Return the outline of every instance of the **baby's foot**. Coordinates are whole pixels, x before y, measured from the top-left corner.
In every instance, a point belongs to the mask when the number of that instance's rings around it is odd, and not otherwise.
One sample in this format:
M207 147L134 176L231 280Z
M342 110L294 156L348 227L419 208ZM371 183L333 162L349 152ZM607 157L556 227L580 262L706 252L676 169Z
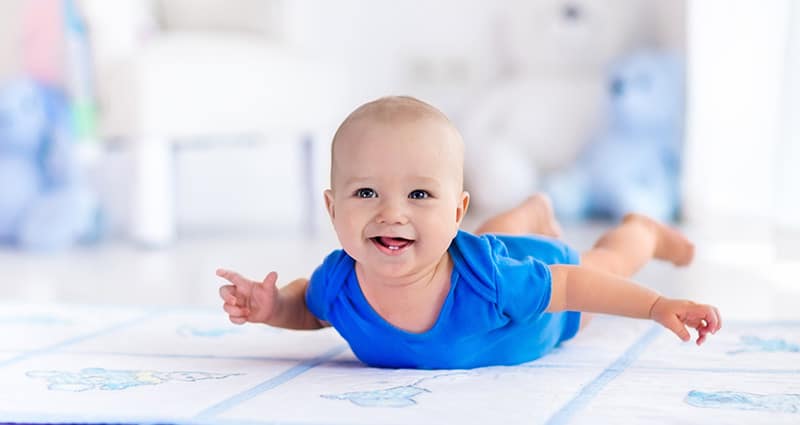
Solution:
M634 221L643 224L653 230L657 237L657 241L654 256L655 258L671 262L677 266L686 266L692 261L694 254L694 244L690 241L679 231L646 216L638 214L629 214L624 217L623 222L627 222Z
M555 216L554 210L549 196L543 193L538 193L529 197L523 204L533 212L528 215L531 221L530 229L536 229L535 233L547 236L556 237L560 237L562 233L562 229Z

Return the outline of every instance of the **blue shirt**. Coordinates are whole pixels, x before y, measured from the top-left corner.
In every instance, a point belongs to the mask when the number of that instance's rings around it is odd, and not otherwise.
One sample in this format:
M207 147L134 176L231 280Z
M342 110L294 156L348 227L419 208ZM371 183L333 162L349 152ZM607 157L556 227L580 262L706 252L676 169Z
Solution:
M346 340L357 357L366 364L379 367L436 369L441 368L461 369L493 365L513 365L533 360L547 353L561 342L574 336L578 329L580 312L545 313L551 294L551 275L547 264L578 264L579 257L576 251L556 240L536 236L474 235L460 230L447 250L453 261L450 289L435 324L425 332L413 333L397 328L385 320L370 306L362 292L356 276L353 259L341 249L330 254L312 275L306 294L306 302L309 309L318 319L329 322Z

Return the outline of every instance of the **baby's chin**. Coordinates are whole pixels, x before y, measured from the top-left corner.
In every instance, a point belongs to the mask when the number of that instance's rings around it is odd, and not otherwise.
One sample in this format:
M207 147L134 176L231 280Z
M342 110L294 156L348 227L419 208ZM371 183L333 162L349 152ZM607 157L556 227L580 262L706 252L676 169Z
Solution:
M379 253L380 257L370 256L365 259L366 263L362 266L370 271L373 276L377 276L384 279L393 279L412 278L427 274L434 270L445 260L449 259L449 255L446 251L444 254L430 258L422 258L419 252L407 253L401 256L389 257Z
M414 275L425 268L413 251L413 248L399 255L388 255L373 247L370 252L365 255L360 259L355 260L360 263L364 270L368 270L371 274L386 278L397 278Z

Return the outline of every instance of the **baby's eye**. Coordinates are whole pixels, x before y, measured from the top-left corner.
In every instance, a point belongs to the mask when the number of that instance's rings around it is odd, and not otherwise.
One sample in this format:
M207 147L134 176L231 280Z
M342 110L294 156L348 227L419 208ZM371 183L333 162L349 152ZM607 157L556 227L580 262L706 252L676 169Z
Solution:
M355 196L359 197L360 198L373 198L377 196L377 194L373 189L367 188L360 188L355 191Z
M412 199L425 199L430 197L430 193L424 190L414 190L409 194L409 198Z

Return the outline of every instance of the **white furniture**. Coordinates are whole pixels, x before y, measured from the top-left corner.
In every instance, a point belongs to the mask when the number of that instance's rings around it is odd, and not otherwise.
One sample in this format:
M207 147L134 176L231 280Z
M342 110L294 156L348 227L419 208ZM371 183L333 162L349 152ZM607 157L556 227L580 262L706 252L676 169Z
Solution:
M343 75L333 64L304 55L287 39L285 3L278 1L171 0L155 1L123 0L110 2L103 0L85 0L80 4L87 20L95 67L102 137L122 139L133 152L132 177L128 233L133 240L143 245L156 246L167 244L176 238L175 199L175 145L195 145L200 141L258 137L273 141L288 141L302 152L302 160L290 169L285 181L302 182L303 200L317 204L318 179L314 177L314 143L327 142L333 125L341 117L334 115L346 86ZM305 206L306 229L314 229L312 205ZM220 167L235 167L235 164L219 164ZM247 208L246 204L231 208Z

